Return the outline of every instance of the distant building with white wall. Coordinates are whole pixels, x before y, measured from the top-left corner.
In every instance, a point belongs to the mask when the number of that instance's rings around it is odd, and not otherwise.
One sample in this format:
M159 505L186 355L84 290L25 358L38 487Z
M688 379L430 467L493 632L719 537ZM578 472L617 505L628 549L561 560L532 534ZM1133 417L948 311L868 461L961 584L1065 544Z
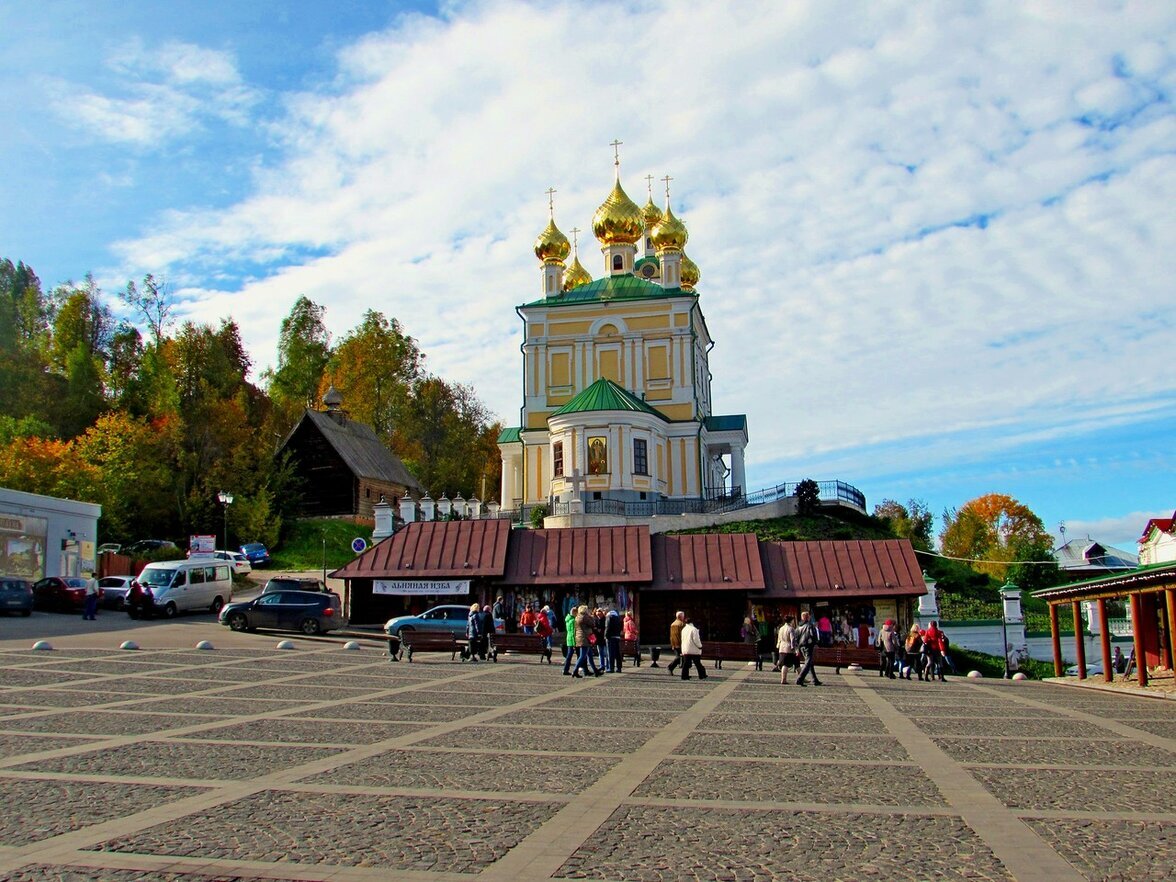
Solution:
M1176 511L1172 517L1149 519L1138 542L1139 554L1139 564L1145 566L1176 561Z
M96 570L96 542L101 505L0 488L0 575L36 580L49 576L76 576Z

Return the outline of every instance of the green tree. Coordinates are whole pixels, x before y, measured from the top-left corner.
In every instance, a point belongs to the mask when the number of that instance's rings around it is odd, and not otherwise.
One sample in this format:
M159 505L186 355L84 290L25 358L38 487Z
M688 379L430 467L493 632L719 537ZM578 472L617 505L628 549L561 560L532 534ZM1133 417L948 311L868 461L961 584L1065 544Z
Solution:
M412 394L412 385L421 373L423 358L414 340L403 332L399 323L374 310L367 310L359 326L343 338L333 352L319 390L321 396L332 383L344 398L344 406L355 419L368 425L383 439L389 440Z
M794 493L797 503L797 513L802 516L810 516L816 513L820 507L820 492L818 483L812 479L805 479L798 483Z
M164 333L170 323L174 305L170 290L165 282L159 281L149 274L144 277L141 287L133 281L129 281L124 291L120 293L120 299L142 319L151 333L153 341L158 345L164 338Z
M268 391L286 429L293 424L303 409L314 407L318 399L320 385L331 355L330 336L323 322L324 309L304 296L299 296L287 317L282 320L279 337L277 367L263 375L268 384Z
M909 539L916 549L927 551L932 548L932 539L933 517L926 503L921 500L912 499L905 505L888 498L875 506L874 516L884 521L896 537Z

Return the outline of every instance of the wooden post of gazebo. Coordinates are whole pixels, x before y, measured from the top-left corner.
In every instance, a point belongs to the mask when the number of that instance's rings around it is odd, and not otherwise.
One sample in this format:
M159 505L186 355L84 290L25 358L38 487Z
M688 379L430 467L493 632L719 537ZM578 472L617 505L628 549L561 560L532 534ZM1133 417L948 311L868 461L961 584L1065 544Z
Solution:
M1076 645L1076 654L1078 669L1078 676L1079 680L1085 680L1087 675L1086 668L1085 649L1083 631L1083 626L1079 601L1075 600L1071 603Z
M1168 634L1170 651L1171 667L1176 671L1176 589L1172 588L1167 588L1164 593L1166 600L1166 605L1168 616Z
M1062 677L1064 671L1061 647L1059 621L1058 604L1050 602L1049 605L1049 615L1051 632L1055 677Z
M1135 663L1139 685L1146 687L1148 679L1142 627L1143 627L1143 620L1141 596L1139 592L1132 592L1130 596Z
M1103 675L1104 681L1109 683L1113 681L1114 673L1111 657L1111 643L1106 600L1100 597L1097 601L1097 610L1101 632L1101 645L1103 665Z

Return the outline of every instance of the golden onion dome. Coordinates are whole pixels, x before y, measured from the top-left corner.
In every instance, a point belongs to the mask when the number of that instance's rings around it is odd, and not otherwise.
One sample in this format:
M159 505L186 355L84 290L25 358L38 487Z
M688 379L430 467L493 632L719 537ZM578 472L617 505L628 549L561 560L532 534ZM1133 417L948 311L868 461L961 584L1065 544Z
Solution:
M651 237L652 243L659 254L672 251L682 251L688 239L688 233L684 224L675 216L667 205L662 221L652 232Z
M550 219L547 226L535 241L534 250L537 257L546 264L562 264L572 249L569 240L554 224L554 220Z
M632 245L640 239L645 229L642 211L627 195L622 188L618 176L611 193L595 212L592 223L595 236L603 245L624 244Z
M643 220L647 231L652 231L663 219L663 212L653 201L651 195L647 202L642 209Z
M681 286L683 290L692 291L699 280L700 276L700 272L698 267L683 251L680 261L680 274Z
M565 276L563 286L563 291L568 291L581 285L587 284L593 281L592 277L579 261L578 256L573 259L573 262Z

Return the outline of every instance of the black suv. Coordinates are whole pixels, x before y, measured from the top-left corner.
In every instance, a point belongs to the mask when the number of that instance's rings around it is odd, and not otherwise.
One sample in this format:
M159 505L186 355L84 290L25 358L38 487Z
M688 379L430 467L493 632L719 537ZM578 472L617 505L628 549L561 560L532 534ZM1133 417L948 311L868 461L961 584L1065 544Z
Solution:
M309 635L323 633L343 627L341 603L338 594L316 592L277 590L259 596L252 600L227 604L220 612L219 622L235 631L250 631L260 628L283 630L296 630Z

